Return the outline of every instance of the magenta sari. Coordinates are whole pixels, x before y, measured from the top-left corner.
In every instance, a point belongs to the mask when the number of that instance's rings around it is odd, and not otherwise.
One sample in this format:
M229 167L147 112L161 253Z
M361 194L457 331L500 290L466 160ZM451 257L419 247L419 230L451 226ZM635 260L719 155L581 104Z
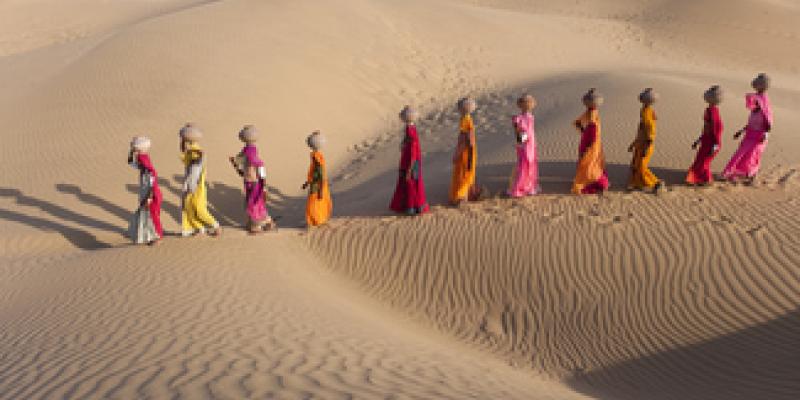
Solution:
M253 182L245 180L244 184L245 190L245 205L246 211L251 222L258 223L265 221L268 217L266 206L266 201L264 189L264 181L260 176ZM245 156L248 168L251 166L258 169L264 166L263 162L258 155L257 148L251 144L247 144L241 152Z
M156 231L159 237L163 239L163 229L160 219L161 207L163 199L163 196L158 183L158 176L148 154L139 153L137 157L137 164L149 172L153 179L151 190L152 190L152 200L150 203L149 208L150 216Z
M411 124L406 126L406 134L401 147L401 155L398 178L395 191L389 208L398 213L403 213L411 215L419 214L429 211L429 206L426 199L422 169L422 158L418 134L415 125ZM411 177L406 176L407 171L411 171Z
M538 163L537 150L534 133L534 116L530 113L525 113L514 116L512 122L515 130L520 130L526 134L528 139L523 143L518 143L516 147L517 157L517 162L508 191L508 195L515 198L537 194L540 190L538 180L539 176L538 171Z
M760 168L761 158L767 144L767 134L771 128L773 121L773 116L769 100L766 94L751 93L746 96L746 107L751 111L745 131L745 135L736 151L724 170L723 175L726 179L747 178L752 178L756 176Z

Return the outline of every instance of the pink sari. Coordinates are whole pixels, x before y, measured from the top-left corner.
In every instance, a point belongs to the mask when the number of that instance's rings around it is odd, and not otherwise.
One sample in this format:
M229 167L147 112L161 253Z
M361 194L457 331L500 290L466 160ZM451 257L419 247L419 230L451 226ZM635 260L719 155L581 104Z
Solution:
M397 213L403 213L411 215L419 214L429 211L429 206L426 197L422 172L422 158L418 134L415 125L411 124L406 126L406 134L401 147L401 157L399 169L399 174L395 192L391 202L390 208ZM406 172L411 170L411 177L407 179Z
M518 143L516 147L517 157L517 162L508 191L508 195L515 198L537 194L540 190L538 182L538 164L537 149L534 134L534 116L530 113L525 113L515 116L512 120L515 130L522 130L527 136L527 140L523 143Z
M745 135L740 144L738 149L729 162L723 172L725 179L749 178L755 177L760 168L761 158L767 144L767 133L773 124L773 115L769 100L766 94L751 93L746 96L746 107L751 110L750 116L745 131Z
M249 181L245 180L244 184L245 188L245 206L248 217L251 223L260 224L268 219L268 215L266 207L266 199L264 189L264 180L259 177L256 181ZM263 162L258 155L257 148L252 144L248 144L243 148L242 153L246 159L248 167L254 167L257 169L264 166Z

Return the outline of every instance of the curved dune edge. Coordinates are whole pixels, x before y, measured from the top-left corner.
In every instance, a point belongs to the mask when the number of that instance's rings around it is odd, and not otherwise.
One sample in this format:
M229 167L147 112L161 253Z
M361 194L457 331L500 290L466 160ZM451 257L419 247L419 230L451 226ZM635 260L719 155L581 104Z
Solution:
M784 0L730 0L722 10L715 2L636 0L554 2L550 0L391 1L149 0L118 9L105 0L83 0L67 14L61 0L24 0L5 4L40 7L30 16L0 12L0 159L0 398L388 398L571 399L798 398L798 273L797 161L800 91L797 82L797 9ZM250 238L231 228L220 241L167 239L158 249L128 247L121 236L133 206L135 173L124 166L124 153L131 134L150 133L165 195L164 218L170 232L178 227L180 182L174 131L189 118L206 128L213 211L227 228L242 220L240 182L225 158L239 149L235 134L243 123L256 123L267 135L260 145L268 165L272 212L288 227L302 220L303 197L298 189L308 163L302 140L311 129L323 129L332 139L325 155L336 167L336 221L302 239L291 228L269 237ZM659 175L677 183L691 158L688 146L699 130L702 88L722 82L730 93L723 110L729 129L715 171L733 150L729 131L745 121L741 98L754 72L775 72L773 95L779 122L768 149L768 165L757 189L720 186L704 192L678 188L660 197L614 193L603 199L563 197L574 163L576 140L568 126L581 107L576 98L590 86L599 86L609 101L603 112L610 173L616 186L627 173L627 146L635 130L638 90L650 84L662 92L660 130L653 164ZM513 157L507 126L514 98L526 90L540 98L536 123L547 196L523 201L491 200L456 210L441 208L419 221L382 216L394 181L397 135L396 112L404 103L415 103L427 116L421 124L431 200L441 204L448 179L455 99L468 93L478 97L479 179L495 193L503 187ZM50 19L48 12L78 20L78 27Z
M605 398L792 399L800 395L800 361L795 355L800 336L800 245L785 239L800 235L800 223L792 216L798 204L800 184L796 166L776 169L755 189L723 185L706 189L677 188L663 195L611 193L601 198L548 195L522 200L491 200L454 209L440 208L424 217L350 218L314 232L307 243L327 260L331 269L355 280L371 295L469 343L473 343L509 361L558 378L590 394Z
M309 398L437 398L580 399L585 397L560 384L513 368L423 330L397 325L400 318L375 305L322 267L293 233L278 233L263 241L245 240L244 234L231 232L221 239L170 240L159 248L145 249L131 247L89 252L0 260L0 304L2 356L0 363L0 399L67 398Z

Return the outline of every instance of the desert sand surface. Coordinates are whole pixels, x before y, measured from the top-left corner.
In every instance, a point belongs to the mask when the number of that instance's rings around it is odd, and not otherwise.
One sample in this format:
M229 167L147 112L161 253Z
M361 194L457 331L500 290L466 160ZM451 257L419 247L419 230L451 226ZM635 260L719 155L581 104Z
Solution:
M800 395L800 139L800 77L800 6L790 0L592 0L559 1L521 0L292 0L0 0L0 385L0 399L265 398L574 399L798 399ZM724 141L713 170L720 171L737 146L731 134L747 121L743 97L760 71L773 76L771 95L776 121L755 187L718 183L703 189L680 185L695 154L689 147L702 129L703 91L712 84L724 86ZM181 175L176 131L188 120L204 129L211 210L224 226L223 237L179 239ZM131 136L145 134L153 138L152 156L164 192L163 221L169 235L158 247L133 247L122 235L136 203L136 173L124 163ZM603 196L577 197L569 194L579 139L570 123L582 110L580 96L591 86L605 94L603 138L613 190ZM267 167L271 212L283 227L278 232L251 238L243 232L241 181L226 160L240 149L236 132L249 122L264 133L258 145ZM431 213L418 218L394 217L387 208L395 183L401 127L396 114L405 103L417 106ZM455 208L445 206L458 120L454 104L464 94L477 98L478 181L492 193L489 199ZM527 199L500 199L515 160L510 119L518 96L528 91L537 97L536 128L543 194ZM626 150L638 126L638 93L645 87L657 88L659 128L652 168L670 185L664 193L624 192L631 156ZM302 229L308 133L318 128L327 135L335 218L325 228Z

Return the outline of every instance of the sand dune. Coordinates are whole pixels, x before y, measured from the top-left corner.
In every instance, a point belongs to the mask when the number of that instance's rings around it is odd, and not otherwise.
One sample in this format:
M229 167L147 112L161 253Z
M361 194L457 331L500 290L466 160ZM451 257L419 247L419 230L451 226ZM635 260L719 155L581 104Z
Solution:
M165 398L794 399L799 397L800 281L798 138L800 91L797 60L800 10L793 2L770 0L693 1L388 0L212 1L168 0L112 1L0 0L0 211L0 398ZM494 196L505 188L514 156L509 121L515 98L526 91L538 97L537 130L544 195L524 200L491 199L459 208L436 206L430 215L415 219L393 217L386 210L395 178L400 127L395 114L405 103L418 106L429 198L435 204L445 204L457 118L453 103L467 93L477 98L478 179ZM774 77L772 96L777 120L756 187L721 184L699 190L672 184L663 194L623 193L642 87L653 86L661 93L654 171L670 183L680 183L694 154L689 147L702 128L702 90L714 83L726 88L724 149L713 165L719 171L737 146L730 136L747 118L742 99L754 74L765 70ZM169 234L178 230L180 182L176 132L185 121L194 121L206 131L211 210L228 229L221 239L166 240L157 248L130 247L122 236L135 201L135 173L123 164L130 136L148 133L154 140L153 157L165 196L163 219ZM240 147L235 134L244 123L255 123L265 134L259 145L267 165L271 212L284 228L277 234L252 239L241 232L241 183L226 161ZM579 140L569 124L581 110L579 96L590 86L605 93L604 139L613 191L604 197L577 198L568 194ZM316 128L327 134L336 217L329 226L307 233L302 229L304 198L300 187L308 164L304 136Z
M560 377L602 398L795 398L799 389L791 372L797 369L798 322L800 248L781 239L796 236L800 225L787 208L797 204L798 181L793 170L780 169L770 176L764 193L718 188L704 190L678 189L662 196L614 193L599 200L549 195L522 201L493 200L459 210L439 209L430 216L410 221L400 218L344 220L311 236L309 242L340 272L362 282L364 290L466 341L488 349L513 364L519 364ZM741 334L749 328L759 334Z

